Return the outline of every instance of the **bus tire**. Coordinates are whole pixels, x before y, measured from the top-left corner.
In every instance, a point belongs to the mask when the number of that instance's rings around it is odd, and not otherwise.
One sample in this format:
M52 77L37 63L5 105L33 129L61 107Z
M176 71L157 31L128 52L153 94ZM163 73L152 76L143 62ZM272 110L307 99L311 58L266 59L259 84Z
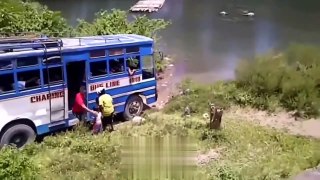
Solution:
M130 96L126 102L125 108L123 114L125 120L130 120L135 116L137 116L141 114L143 110L144 105L143 101L141 97L137 95L132 95L134 96Z
M11 126L6 129L5 130L2 134L0 144L1 149L3 146L12 144L16 146L17 148L21 148L30 143L35 141L36 135L36 134L32 127L29 126L25 124L18 124Z

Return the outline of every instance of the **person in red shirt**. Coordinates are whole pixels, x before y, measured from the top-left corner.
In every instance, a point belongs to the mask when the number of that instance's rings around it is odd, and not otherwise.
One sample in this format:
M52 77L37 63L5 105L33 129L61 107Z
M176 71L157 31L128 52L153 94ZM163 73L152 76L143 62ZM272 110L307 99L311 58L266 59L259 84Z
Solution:
M98 113L88 108L85 104L85 86L81 86L80 88L80 92L76 94L75 99L75 101L72 110L73 114L81 121L83 121L85 116L88 111L96 116L98 115Z

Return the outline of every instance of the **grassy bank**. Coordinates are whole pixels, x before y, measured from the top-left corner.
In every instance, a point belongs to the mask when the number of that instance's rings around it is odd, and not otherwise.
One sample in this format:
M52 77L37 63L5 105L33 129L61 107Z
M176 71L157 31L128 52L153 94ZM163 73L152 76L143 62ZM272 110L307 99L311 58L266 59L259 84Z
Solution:
M199 115L194 114L191 118L183 120L178 113L168 114L164 114L161 112L153 112L147 116L144 124L140 126L124 125L117 131L111 134L107 133L96 136L91 135L82 129L52 137L46 137L43 143L31 145L22 150L10 149L4 149L1 154L0 169L0 178L18 179L21 177L29 179L119 179L121 163L121 143L120 139L140 136L153 137L159 137L169 135L195 137L198 142L198 148L204 152L208 150L212 150L218 154L217 158L212 160L208 165L199 168L199 172L206 177L202 179L285 179L306 169L314 167L318 165L320 161L320 153L318 152L319 140L311 139L289 135L278 131L258 126L241 119L224 119L224 129L218 132L207 130L207 122Z
M54 137L46 137L43 143L31 145L22 150L10 149L2 150L0 165L0 178L10 177L14 179L21 177L29 179L119 179L125 173L121 169L122 158L121 153L123 149L122 139L129 139L133 137L155 137L173 136L194 138L197 142L197 148L205 156L207 152L216 153L215 157L209 160L204 166L198 167L196 174L203 179L223 180L260 179L272 180L277 179L286 179L297 174L306 169L313 168L320 164L319 140L305 137L290 135L280 131L259 125L236 116L230 116L226 109L223 121L223 129L219 131L209 130L207 125L208 121L201 116L208 111L208 101L216 102L227 108L234 105L232 101L228 102L229 97L221 92L233 92L228 84L220 83L211 87L186 83L182 85L185 94L175 98L161 111L150 111L145 114L146 121L140 126L134 126L130 123L120 126L117 131L93 136L85 129L81 127L74 131L60 134ZM190 118L181 117L185 106L191 107L192 113ZM179 175L173 175L172 179L181 179ZM166 171L164 168L157 171ZM230 91L224 91L229 87Z
M186 81L182 86L183 89L193 88L189 99L181 99L177 97L175 103L172 103L166 110L166 112L181 111L184 107L179 106L181 102L192 107L193 111L197 112L204 107L198 102L210 101L214 102L222 106L227 107L233 104L244 107L249 106L262 110L266 110L273 112L284 110L294 112L295 116L306 118L316 117L320 114L320 47L298 44L293 44L285 51L279 55L273 54L261 55L252 60L246 60L240 63L236 70L236 80L228 82L219 82L212 85L201 85L195 84L191 81ZM193 101L193 99L201 99L201 101Z
M81 127L72 132L62 133L53 137L46 137L42 143L31 145L22 150L11 149L7 148L2 150L0 165L0 178L19 179L18 177L29 179L112 179L120 179L120 175L125 173L121 170L122 156L122 139L129 139L133 137L163 137L167 135L172 136L196 138L198 150L205 155L207 151L213 152L217 155L204 166L198 168L197 172L202 179L233 179L237 180L244 179L286 179L306 169L315 167L320 163L319 140L305 137L291 135L267 127L263 127L236 116L229 116L226 109L223 121L223 129L219 131L209 130L207 126L208 121L201 116L208 111L208 101L219 103L227 108L233 105L223 93L229 85L223 83L212 86L203 86L186 83L182 86L186 94L173 99L162 111L150 111L145 114L146 121L140 126L134 126L130 123L120 126L117 131L93 136L85 129ZM191 107L192 113L190 118L182 118L182 112L187 105ZM177 175L171 179L181 179ZM164 171L166 169L157 169Z

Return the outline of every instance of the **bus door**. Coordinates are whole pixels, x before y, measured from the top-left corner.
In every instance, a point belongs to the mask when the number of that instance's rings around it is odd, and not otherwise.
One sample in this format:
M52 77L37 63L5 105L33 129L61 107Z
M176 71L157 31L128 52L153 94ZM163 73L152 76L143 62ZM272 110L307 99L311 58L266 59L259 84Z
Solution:
M61 56L59 55L51 56L49 56L44 59L45 70L43 72L44 83L46 88L48 89L48 93L50 94L49 103L49 116L50 122L54 122L64 120L67 118L66 105L66 98L65 96L66 92L66 87L65 89L66 84L64 80L64 73L63 66L61 60Z
M86 86L86 78L87 80L86 73L86 61L84 60L73 60L75 59L70 60L68 59L65 66L66 68L66 72L67 89L68 99L67 97L68 106L65 107L69 110L68 111L70 115L72 112L72 107L73 107L76 95L79 91L81 86L82 85Z

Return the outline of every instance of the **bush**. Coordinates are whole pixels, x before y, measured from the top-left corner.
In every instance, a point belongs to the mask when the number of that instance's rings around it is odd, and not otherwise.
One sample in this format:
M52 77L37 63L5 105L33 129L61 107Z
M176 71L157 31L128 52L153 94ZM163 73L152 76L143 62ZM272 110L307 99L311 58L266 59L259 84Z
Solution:
M37 167L34 163L24 151L21 151L15 148L9 147L7 147L1 150L0 167L0 179L28 179L33 180L31 179L36 179L38 171Z
M118 169L120 164L119 149L119 144L111 140L110 134L106 133L94 136L87 132L84 132L80 130L75 130L77 131L69 132L53 137L47 137L41 145L41 150L33 157L38 164L41 164L40 175L41 178L52 179L114 179L119 173Z
M258 57L252 62L244 62L240 64L237 70L236 83L237 88L250 93L252 97L252 101L248 101L248 104L261 109L273 109L272 105L276 104L289 111L293 111L295 110L306 116L319 116L320 100L320 53L319 48L305 45L291 45L287 51L282 55L279 56L269 55Z
M183 111L186 106L189 106L195 113L207 111L208 106L207 102L213 102L226 108L233 104L244 106L251 106L258 109L265 110L274 111L280 108L290 111L297 111L301 116L308 117L314 117L319 115L320 105L320 51L315 47L303 45L291 45L284 54L276 56L273 54L269 54L256 57L254 60L241 62L236 69L236 80L228 82L218 82L212 85L202 85L194 84L191 80L186 80L180 87L181 91L187 92L185 95L174 98L174 101L167 106L165 112Z
M2 0L0 3L1 8L0 11L0 32L5 34L9 36L14 35L18 35L22 33L32 32L33 33L45 34L51 36L65 36L70 34L71 29L68 25L66 21L59 12L50 11L46 7L34 2L23 2L19 0Z
M84 20L79 20L79 24L75 30L75 33L80 36L97 35L125 34L137 34L145 36L152 38L157 42L157 33L165 28L171 23L162 19L149 19L146 15L134 17L133 21L128 21L128 13L124 11L114 9L110 11L112 12L103 11L96 13L96 17L94 21L90 23ZM157 71L162 72L166 65L164 61L162 61L161 57L156 52L155 56Z

